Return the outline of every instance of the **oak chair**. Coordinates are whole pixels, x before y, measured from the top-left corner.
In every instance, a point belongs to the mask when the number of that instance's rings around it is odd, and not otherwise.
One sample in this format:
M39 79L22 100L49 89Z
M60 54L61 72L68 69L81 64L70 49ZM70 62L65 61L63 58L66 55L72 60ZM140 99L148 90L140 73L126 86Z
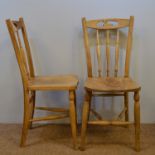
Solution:
M140 86L133 81L129 75L130 63L131 48L132 44L132 38L134 18L132 15L129 19L125 19L113 18L97 20L86 20L86 18L82 18L82 22L84 38L85 52L86 52L87 68L88 77L84 84L85 90L85 98L83 108L82 122L81 139L81 145L80 149L83 150L85 149L85 143L87 124L96 125L130 126L131 122L129 122L128 109L128 93L133 91L134 95L134 116L135 136L135 147L136 151L140 151L140 104L139 102L140 98L139 96ZM115 96L124 96L124 108L120 114L119 113L118 119L113 119L109 121L102 119L101 115L91 108L91 101L92 97L96 97L99 96L104 96L108 97ZM121 52L126 53L124 57L123 70L123 75L118 76L120 66L120 56ZM91 112L96 116L97 120L89 121L89 113ZM93 64L96 60L98 69L99 70L95 71L99 73L95 77L94 72L95 68ZM103 52L105 52L105 62L103 59ZM92 57L92 55L97 55L95 60ZM92 48L93 44L96 48ZM126 41L123 40L126 36ZM126 46L122 46L123 43ZM112 54L113 55L113 62L112 59ZM121 41L121 36L123 38ZM94 44L92 42L95 40ZM95 38L94 40L91 38ZM124 50L121 49L124 48ZM102 71L105 70L105 72Z
M24 112L23 125L21 139L21 146L25 145L28 132L28 129L31 128L33 122L48 120L53 120L60 119L68 117L70 117L73 141L74 149L76 146L77 137L76 139L77 129L76 107L76 90L78 82L77 76L71 75L49 76L35 76L35 74L33 64L30 47L29 44L25 25L23 19L24 18L18 18L20 19L16 21L8 19L6 22L8 29L12 42L15 52L18 63L19 66L22 79L24 96ZM46 90L61 91L68 91L69 93L69 109L60 108L44 107L36 107L35 105L36 91L48 91ZM36 118L33 117L35 108L37 110L46 110L48 111L60 113L60 114Z

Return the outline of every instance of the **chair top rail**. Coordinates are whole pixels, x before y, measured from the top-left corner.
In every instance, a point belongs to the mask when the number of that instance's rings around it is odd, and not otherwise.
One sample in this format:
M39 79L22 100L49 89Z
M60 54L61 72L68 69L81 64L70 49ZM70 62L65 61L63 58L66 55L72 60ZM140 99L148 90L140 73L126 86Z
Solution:
M129 21L128 19L114 18L107 18L107 19L91 20L86 21L86 26L89 28L97 29L101 30L105 30L116 29L127 27L129 26Z

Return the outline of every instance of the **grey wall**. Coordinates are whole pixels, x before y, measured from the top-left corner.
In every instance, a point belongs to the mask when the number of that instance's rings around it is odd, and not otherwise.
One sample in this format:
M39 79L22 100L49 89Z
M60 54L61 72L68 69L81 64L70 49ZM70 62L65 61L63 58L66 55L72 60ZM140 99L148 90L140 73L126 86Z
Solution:
M22 85L19 71L14 52L12 46L5 23L5 19L10 18L15 19L21 16L24 18L27 28L35 65L35 69L38 75L43 75L64 74L73 73L78 75L80 80L79 88L77 92L78 106L78 116L80 121L82 99L83 101L83 82L86 76L86 67L82 36L81 17L85 16L89 19L97 18L114 17L128 18L131 14L135 16L134 34L132 58L132 77L142 85L141 98L141 121L147 123L155 123L155 97L154 93L155 83L155 74L154 70L155 62L154 60L155 56L155 45L154 41L155 31L154 29L155 25L154 17L155 13L154 7L155 5L155 1L151 0L137 0L133 1L129 0L119 0L115 1L111 0L55 0L21 0L1 0L0 3L0 80L0 122L14 123L15 122L22 122L23 106L23 102ZM57 92L39 92L37 96L37 104L48 106L53 105L64 106L64 107L68 106L68 102L67 93L63 92L55 93ZM105 100L104 101L106 102L98 104L99 105L95 107L107 118L110 112L117 113L123 105L119 103L115 104L111 104ZM130 117L132 120L133 109L132 98L131 96L130 113Z

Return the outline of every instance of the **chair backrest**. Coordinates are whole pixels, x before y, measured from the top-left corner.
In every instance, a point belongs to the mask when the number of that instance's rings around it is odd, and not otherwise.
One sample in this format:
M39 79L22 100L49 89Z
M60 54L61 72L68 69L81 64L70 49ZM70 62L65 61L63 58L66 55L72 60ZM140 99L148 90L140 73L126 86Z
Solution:
M121 34L125 34L125 30L126 31L126 35L122 35L126 37L125 48L125 52L126 52L125 56L123 76L128 77L129 75L130 60L132 41L132 35L133 29L134 17L132 16L131 15L130 19L125 19L113 18L97 20L88 20L87 22L86 18L82 18L82 22L84 38L85 52L86 52L87 66L88 77L94 77L92 68L94 69L92 62L91 41L90 33L92 32L96 35L91 35L95 37L95 47L98 70L98 77L104 76L103 75L103 66L101 48L101 43L103 46L102 48L105 52L106 61L105 65L106 71L106 77L111 76L112 71L110 71L111 69L111 57L112 49L111 51L112 48L115 54L114 57L114 65L113 74L115 77L118 76L119 62L120 53L120 49L122 46L120 44L121 39ZM103 37L101 40L101 36Z
M18 63L20 70L22 78L23 84L26 84L31 77L34 77L34 70L32 58L29 44L27 35L26 28L24 23L23 18L19 18L19 20L18 21L10 20L11 19L6 20L6 22L11 39L15 52Z

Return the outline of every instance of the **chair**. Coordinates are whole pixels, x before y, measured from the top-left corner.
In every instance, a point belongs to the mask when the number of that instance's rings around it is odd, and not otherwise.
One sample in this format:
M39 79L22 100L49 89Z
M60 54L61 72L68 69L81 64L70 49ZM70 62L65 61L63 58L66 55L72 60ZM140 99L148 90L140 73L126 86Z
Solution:
M26 138L28 133L28 129L32 127L32 122L36 122L38 121L62 119L63 118L70 117L73 141L74 149L76 146L77 137L76 139L77 129L76 107L76 90L78 82L78 80L76 76L72 75L50 76L35 76L35 74L33 64L30 47L29 44L25 25L23 20L24 19L20 17L18 21L10 20L11 19L6 20L6 22L8 29L12 42L15 52L18 63L19 66L22 79L24 96L24 115L22 132L21 139L21 146L24 146L26 142ZM42 107L35 107L35 103L36 91L50 91L48 90L59 91L68 91L69 93L69 110L67 109L62 108ZM56 112L60 113L60 114L43 117L35 118L33 117L35 108L37 110L48 110L46 111Z
M140 105L139 101L140 99L139 95L140 87L137 83L133 81L129 75L130 63L130 56L131 52L132 38L134 18L132 15L129 19L121 19L115 18L96 20L86 20L86 18L82 18L82 22L84 38L85 52L86 52L87 68L88 77L86 81L84 86L85 90L85 97L83 107L82 123L81 136L81 150L85 150L85 143L87 124L95 125L99 125L128 126L132 123L128 119L128 96L129 92L134 92L134 116L135 136L135 145L136 151L140 151ZM119 115L118 119L113 119L109 121L107 120L103 120L100 114L93 109L91 109L91 101L92 97L96 97L99 96L124 96L124 109ZM118 76L119 70L123 63L120 63L120 56L121 52L126 53L123 67L123 71L122 76ZM97 120L89 121L89 113L91 112L96 116ZM92 60L96 60L98 71L95 70L95 65L93 65ZM103 52L101 54L101 50L105 51L105 62L103 66ZM92 54L95 50L96 59L92 59ZM94 70L99 73L96 77L94 74ZM93 44L94 39L91 39L95 37L95 43ZM95 48L92 48L94 44ZM104 73L103 70L107 70ZM114 61L113 66L111 65ZM123 38L121 41L121 36ZM125 46L121 44L126 44ZM121 58L123 59L123 55Z

